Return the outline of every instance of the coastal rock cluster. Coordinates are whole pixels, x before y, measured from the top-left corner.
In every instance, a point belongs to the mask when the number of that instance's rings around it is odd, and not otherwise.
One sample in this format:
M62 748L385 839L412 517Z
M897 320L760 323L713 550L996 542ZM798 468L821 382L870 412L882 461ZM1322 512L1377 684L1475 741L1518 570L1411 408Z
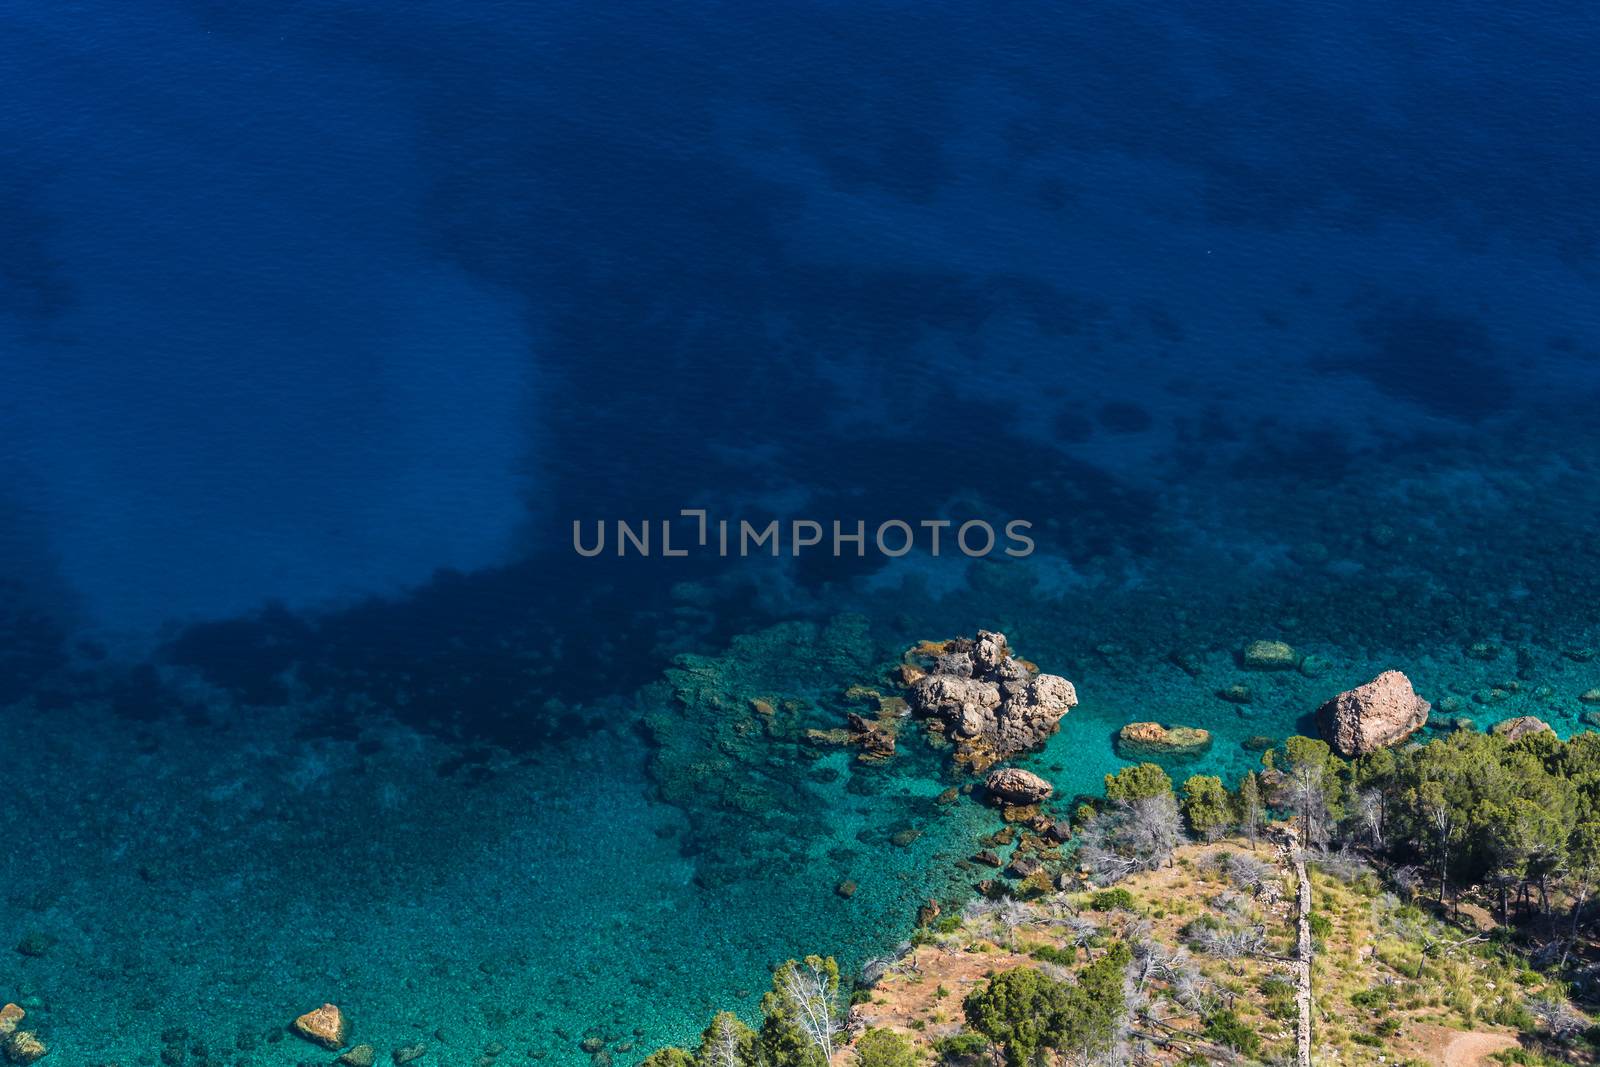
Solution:
M1362 756L1403 741L1426 723L1431 709L1429 702L1418 696L1406 675L1395 669L1380 674L1371 681L1340 694L1322 705L1318 712L1319 727L1324 737L1339 754L1347 758Z
M1061 676L1040 673L1031 665L1013 655L1003 634L980 630L975 639L960 638L926 649L935 654L927 673L912 665L908 700L913 713L926 719L956 745L956 760L980 772L1004 759L1043 744L1059 727L1059 722L1078 702L1073 684Z

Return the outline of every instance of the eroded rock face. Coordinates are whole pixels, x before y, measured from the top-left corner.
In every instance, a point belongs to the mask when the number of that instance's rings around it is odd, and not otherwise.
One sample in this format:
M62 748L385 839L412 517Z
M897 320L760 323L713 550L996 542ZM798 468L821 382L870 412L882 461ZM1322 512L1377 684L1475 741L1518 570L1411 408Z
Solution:
M1407 677L1399 671L1391 670L1382 673L1369 682L1340 694L1323 705L1318 712L1319 727L1324 738L1340 755L1348 758L1363 755L1400 743L1426 723L1432 706L1417 695Z
M909 702L914 713L933 720L956 745L957 759L981 771L997 762L1040 745L1059 728L1060 719L1078 702L1072 683L1058 676L1038 673L1013 655L1003 634L980 630L976 639L958 639L941 646L930 667L910 685Z
M985 788L991 797L1005 804L1016 805L1031 805L1039 803L1054 794L1052 784L1036 774L1017 768L1005 768L992 771L985 781Z

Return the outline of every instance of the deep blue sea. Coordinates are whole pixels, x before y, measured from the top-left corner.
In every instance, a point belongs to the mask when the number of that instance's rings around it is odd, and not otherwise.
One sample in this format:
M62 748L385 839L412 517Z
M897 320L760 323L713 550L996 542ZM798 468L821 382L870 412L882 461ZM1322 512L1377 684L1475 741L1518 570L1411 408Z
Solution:
M938 794L965 781L912 733L881 767L805 738L838 726L914 642L1002 628L1025 657L1075 681L1082 703L1031 766L1056 782L1062 811L1120 765L1110 737L1129 720L1208 727L1216 743L1192 768L1237 777L1259 758L1244 741L1310 730L1318 703L1388 666L1405 670L1444 720L1538 714L1564 735L1589 726L1579 694L1600 685L1600 103L1593 80L1600 14L1582 3L890 3L657 4L0 0L0 829L0 1000L23 1004L63 1064L291 1065L317 1053L283 1032L297 1014L334 1000L379 1054L421 1040L435 1064L588 1064L587 1037L618 1067L695 1036L718 1007L753 1014L774 960L825 951L853 967L905 937L923 900L959 905L974 877L955 865L997 816ZM691 522L682 508L716 521L866 523L869 551L666 555L575 552L572 524ZM967 557L948 538L967 521L1031 523L1032 555ZM1314 666L1273 676L1242 672L1236 653L1252 639L1286 640ZM869 531L897 519L920 533L908 555L876 552ZM921 522L952 522L935 557Z

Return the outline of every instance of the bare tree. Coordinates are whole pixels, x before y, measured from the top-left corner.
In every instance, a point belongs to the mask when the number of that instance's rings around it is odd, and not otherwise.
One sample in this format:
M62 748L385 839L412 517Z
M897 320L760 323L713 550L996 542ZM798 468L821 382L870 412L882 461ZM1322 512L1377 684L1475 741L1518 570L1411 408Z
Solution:
M714 1019L701 1053L702 1061L708 1067L744 1067L744 1039L741 1033L742 1025L732 1013L722 1011Z
M1589 1027L1588 1021L1573 1009L1565 999L1556 995L1546 995L1528 1001L1528 1009L1549 1031L1556 1040L1565 1041Z
M792 1020L806 1038L822 1055L824 1063L832 1063L840 1028L838 1004L838 972L833 960L808 955L802 962L789 961L777 972L775 985Z
M1360 791L1355 798L1351 813L1351 823L1372 849L1381 849L1384 845L1386 806L1383 794L1379 789L1370 787Z
M1097 883L1112 884L1140 871L1154 869L1169 860L1175 848L1185 840L1180 813L1172 793L1166 792L1155 796L1117 802L1112 808L1095 816L1084 829L1079 855Z

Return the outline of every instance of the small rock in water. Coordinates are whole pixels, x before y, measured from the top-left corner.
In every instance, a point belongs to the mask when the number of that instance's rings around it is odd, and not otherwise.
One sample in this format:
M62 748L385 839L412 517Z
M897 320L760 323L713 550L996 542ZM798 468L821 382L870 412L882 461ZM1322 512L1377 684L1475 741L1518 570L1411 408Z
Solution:
M375 1051L371 1045L364 1044L356 1046L340 1056L337 1062L345 1067L372 1067L375 1062Z
M19 1030L8 1035L1 1046L9 1062L20 1065L32 1064L46 1055L49 1048L33 1033Z
M294 1020L291 1028L296 1035L331 1051L335 1051L346 1045L347 1025L340 1009L335 1005L328 1003L313 1011L306 1013Z
M1595 648L1587 646L1575 646L1564 649L1564 655L1575 662L1586 663L1594 659L1598 653Z
M1253 696L1252 692L1248 686L1243 684L1236 684L1217 691L1217 696L1226 701L1239 705L1246 705L1252 702Z
M409 1063L421 1058L425 1054L427 1049L424 1043L419 1042L397 1048L392 1053L392 1061L396 1066Z
M836 894L845 899L850 899L856 893L858 886L856 882L852 880L847 879L838 883L835 888Z
M1266 671L1283 670L1293 670L1299 665L1299 658L1293 648L1285 642L1273 640L1255 640L1246 645L1240 655L1240 663L1245 669Z
M1182 650L1174 650L1168 654L1169 662L1191 677L1197 677L1203 671L1203 660L1196 654Z
M1009 876L1015 878L1025 878L1042 869L1042 865L1039 860L1031 857L1022 856L1014 858L1006 868L1005 873Z
M1586 704L1600 704L1600 687L1596 687L1588 690L1579 695L1579 700Z
M25 1010L13 1003L6 1003L0 1010L0 1037L6 1036L14 1032L20 1022L26 1015Z
M972 858L973 861L988 867L998 868L1003 864L1000 858L994 851L985 849L975 854Z
M32 958L40 958L46 955L57 942L56 937L40 932L35 931L27 934L19 942L16 947L16 951L21 955Z
M1502 721L1491 728L1491 733L1513 742L1530 735L1543 732L1554 732L1548 724L1533 716L1522 716Z
M921 831L914 828L907 828L894 833L890 838L890 842L897 847L908 847L921 836Z
M1314 654L1307 654L1300 659L1299 670L1302 675L1312 678L1320 677L1328 672L1332 668L1332 663L1324 657Z
M1147 756L1173 756L1195 754L1209 748L1212 736L1204 729L1180 726L1169 728L1155 722L1138 722L1125 725L1117 734L1117 750L1125 758L1139 758Z
M1036 804L1051 796L1055 790L1050 783L1036 774L1017 768L1003 768L991 772L985 780L985 787L990 797L1004 804L1023 806Z
M1501 649L1493 643L1480 641L1474 643L1466 649L1466 655L1470 658L1486 662L1491 661L1499 657Z

